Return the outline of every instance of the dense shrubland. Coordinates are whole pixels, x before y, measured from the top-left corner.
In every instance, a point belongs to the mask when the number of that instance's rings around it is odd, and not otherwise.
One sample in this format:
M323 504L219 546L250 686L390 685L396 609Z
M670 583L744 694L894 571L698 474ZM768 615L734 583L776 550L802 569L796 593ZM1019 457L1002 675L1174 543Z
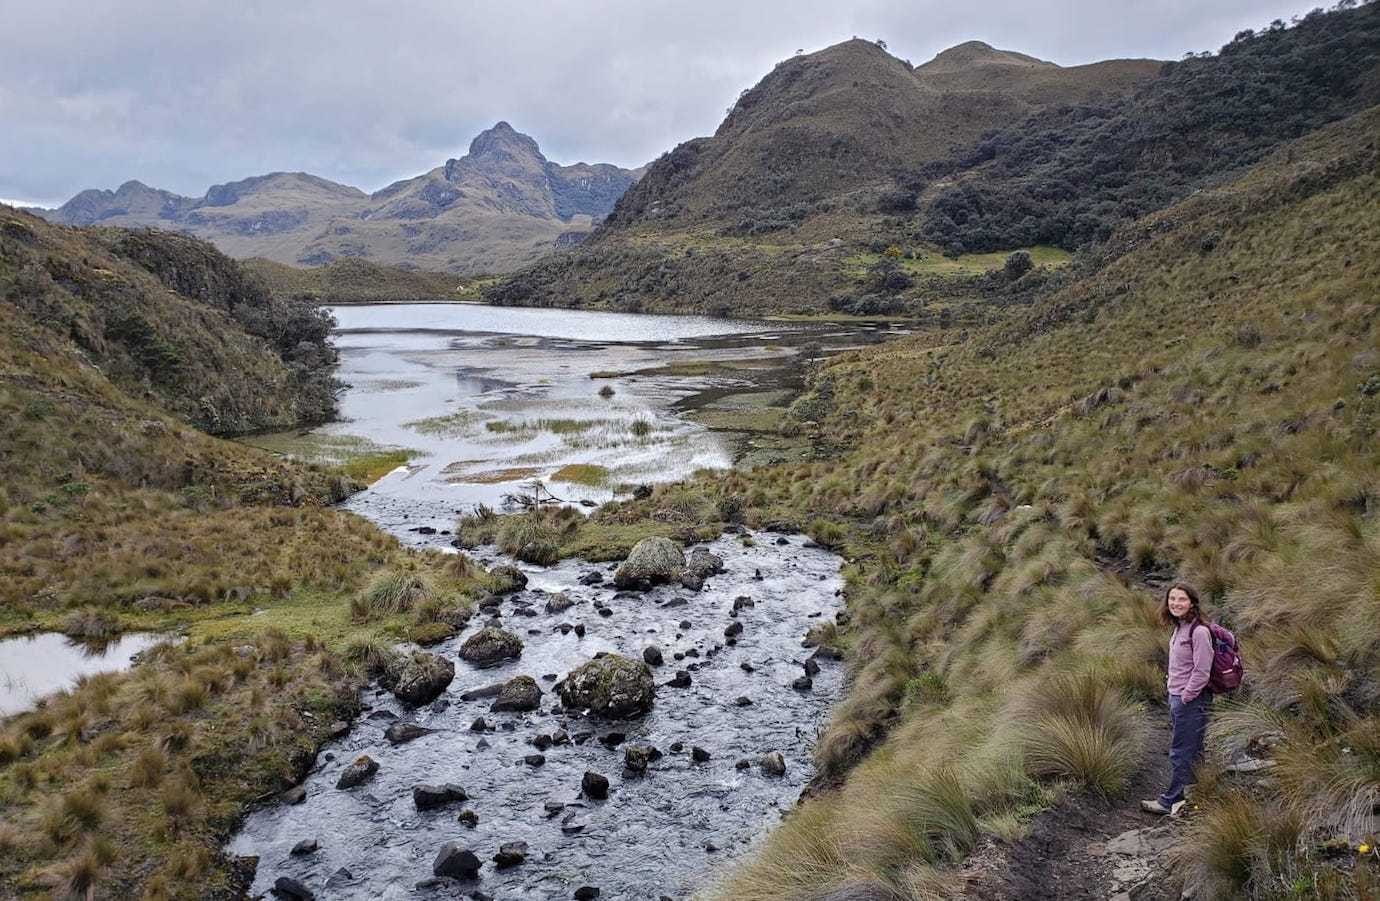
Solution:
M1328 15L1317 9L1289 28L1279 21L1257 32L1244 31L1218 53L1198 55L1165 66L1163 74L1128 97L1106 104L1046 110L1016 126L993 132L954 156L926 165L917 178L935 185L923 204L924 237L956 253L1052 244L1071 250L1090 242L1104 242L1117 226L1181 199L1194 189L1259 160L1275 146L1380 101L1380 5L1347 3Z

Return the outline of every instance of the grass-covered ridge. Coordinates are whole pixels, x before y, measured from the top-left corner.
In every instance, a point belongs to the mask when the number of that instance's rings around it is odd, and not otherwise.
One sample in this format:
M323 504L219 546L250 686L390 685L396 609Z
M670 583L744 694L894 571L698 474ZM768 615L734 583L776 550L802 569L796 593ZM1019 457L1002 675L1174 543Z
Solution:
M1367 840L1371 824L1355 815L1380 788L1365 742L1380 721L1371 675L1380 664L1375 510L1380 471L1374 444L1380 406L1380 157L1374 142L1380 111L1371 110L1281 151L1239 181L1195 197L1118 235L1130 251L1004 323L966 334L932 333L832 360L814 379L813 409L850 449L837 460L728 476L712 490L741 498L749 520L795 511L816 517L810 532L857 560L849 574L853 686L816 748L822 778L841 785L794 814L723 888L723 897L786 900L844 878L875 880L912 899L954 887L949 868L981 835L1019 836L1025 817L1071 787L1115 795L1141 757L1143 720L1162 701L1165 634L1152 618L1154 597L1136 583L1180 573L1205 588L1215 614L1242 633L1252 669L1243 707L1216 720L1212 741L1221 748L1279 734L1276 780L1255 790L1238 779L1206 780L1176 858L1176 875L1206 895L1266 897L1303 883L1323 897L1354 897L1370 883L1369 862L1324 849Z

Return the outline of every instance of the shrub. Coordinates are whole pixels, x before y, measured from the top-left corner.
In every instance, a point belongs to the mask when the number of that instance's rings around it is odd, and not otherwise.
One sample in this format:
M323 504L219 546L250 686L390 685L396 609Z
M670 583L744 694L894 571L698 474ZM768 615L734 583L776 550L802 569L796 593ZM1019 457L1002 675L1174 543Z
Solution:
M134 760L130 770L130 776L131 784L138 787L149 788L157 786L162 780L168 764L166 755L156 747L150 746L141 750Z
M365 622L405 612L432 597L434 590L430 580L421 574L396 570L377 575L364 591L351 602L352 619L356 622Z
M1107 796L1118 794L1139 761L1142 749L1142 727L1139 708L1125 698L1117 684L1099 669L1053 673L1037 681L1036 685L1019 703L1014 715L1024 722L1023 747L1026 766L1032 777L1075 778L1096 792Z

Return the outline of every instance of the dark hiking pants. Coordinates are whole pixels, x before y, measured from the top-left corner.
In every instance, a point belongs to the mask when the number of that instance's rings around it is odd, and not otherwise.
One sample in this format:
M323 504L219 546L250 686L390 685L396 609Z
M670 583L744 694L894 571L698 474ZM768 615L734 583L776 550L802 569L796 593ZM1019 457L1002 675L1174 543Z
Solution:
M1169 755L1172 771L1171 782L1168 789L1158 800L1167 808L1183 799L1186 787L1195 781L1193 773L1202 756L1207 724L1208 711L1211 701L1211 692L1205 690L1190 702L1184 704L1179 695L1169 695L1169 701L1172 735Z

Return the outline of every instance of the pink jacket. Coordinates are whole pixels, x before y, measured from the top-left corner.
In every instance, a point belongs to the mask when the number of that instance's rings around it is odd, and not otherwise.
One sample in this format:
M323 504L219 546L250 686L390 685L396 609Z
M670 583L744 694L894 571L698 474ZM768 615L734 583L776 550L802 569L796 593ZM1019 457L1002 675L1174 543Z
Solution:
M1170 695L1179 695L1184 704L1193 701L1208 685L1214 653L1211 631L1201 620L1196 619L1190 622L1182 622L1176 627L1170 641L1167 686Z

